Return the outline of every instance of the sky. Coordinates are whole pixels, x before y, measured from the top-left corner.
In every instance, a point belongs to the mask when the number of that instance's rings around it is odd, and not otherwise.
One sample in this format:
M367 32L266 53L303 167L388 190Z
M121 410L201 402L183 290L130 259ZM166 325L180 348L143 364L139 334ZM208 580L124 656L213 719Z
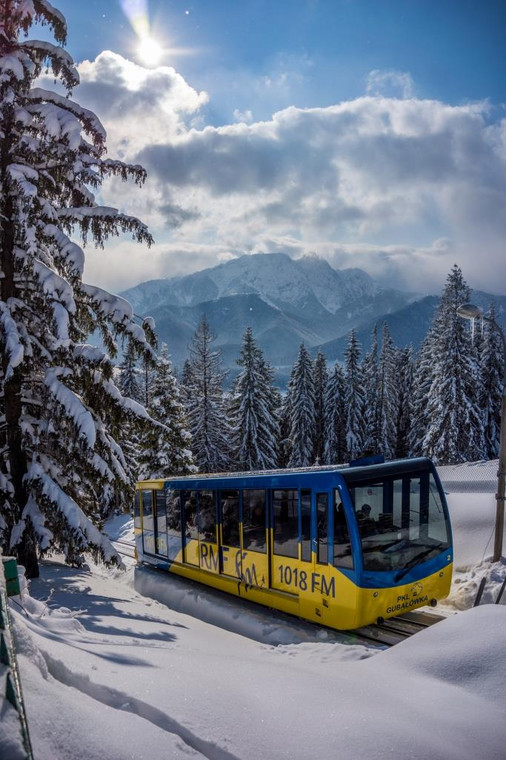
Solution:
M504 241L506 237L506 4L500 0L274 0L88 0L54 0L69 22L68 50L78 65L81 83L72 96L99 116L108 132L109 156L144 165L149 177L142 190L115 181L104 183L101 201L135 215L148 224L156 242L149 253L127 239L111 241L105 252L87 251L87 280L116 291L146 280L190 273L242 254L284 252L294 257L317 254L338 268L360 266L385 285L438 294L455 262L472 288L505 295Z
M259 758L324 759L339 757L366 760L397 757L415 760L501 760L505 757L506 595L500 605L493 604L506 574L506 564L490 562L495 507L493 491L497 462L440 468L440 475L450 491L448 498L454 534L455 556L454 580L449 597L434 610L448 618L387 650L273 611L225 595L146 568L134 571L133 561L125 558L126 572L108 570L92 563L79 569L67 567L55 559L41 566L41 578L31 582L29 592L10 601L23 692L34 755L38 760L160 760L164 759L255 760ZM18 760L15 717L0 693L0 757ZM112 539L133 537L132 520L125 514L106 526ZM481 605L472 608L481 578L487 578ZM490 481L486 491L465 491L465 484Z

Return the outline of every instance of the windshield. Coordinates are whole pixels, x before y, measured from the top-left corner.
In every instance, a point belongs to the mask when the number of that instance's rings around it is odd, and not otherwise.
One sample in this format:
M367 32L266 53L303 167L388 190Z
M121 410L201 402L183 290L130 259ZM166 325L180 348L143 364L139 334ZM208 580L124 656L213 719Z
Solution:
M427 472L395 478L388 478L362 485L358 483L349 488L360 533L363 557L364 570L398 570L395 580L400 580L404 573L415 565L424 562L449 548L450 542L450 532L437 485L431 473Z

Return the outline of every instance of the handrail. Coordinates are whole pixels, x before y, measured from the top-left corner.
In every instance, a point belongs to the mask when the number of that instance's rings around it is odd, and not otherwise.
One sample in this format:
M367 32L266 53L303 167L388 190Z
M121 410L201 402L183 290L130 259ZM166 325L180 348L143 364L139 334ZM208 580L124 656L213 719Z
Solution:
M9 557L3 557L0 549L0 668L3 668L5 675L5 694L0 693L0 702L5 698L17 712L20 725L20 739L26 760L33 760L33 754L21 686L21 681L15 648L13 632L8 603L8 597L20 593L16 559Z

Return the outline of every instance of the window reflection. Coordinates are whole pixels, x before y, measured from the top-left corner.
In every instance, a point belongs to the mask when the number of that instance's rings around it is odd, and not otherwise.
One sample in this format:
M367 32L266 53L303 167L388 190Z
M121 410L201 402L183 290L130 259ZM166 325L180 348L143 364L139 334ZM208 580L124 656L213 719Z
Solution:
M336 567L353 568L353 558L347 519L341 499L337 489L334 493L334 503L335 507L334 518L334 552L333 563Z
M279 555L298 558L298 491L294 489L279 489L273 491L273 518L274 540L274 552Z
M328 495L325 493L321 493L316 496L317 510L317 561L322 564L326 564L328 561Z
M265 491L261 490L243 490L243 548L249 550L261 552L266 552L266 504Z
M201 541L212 542L216 542L216 516L215 493L211 491L200 491L198 495L199 521L199 537Z
M427 560L448 548L449 544L448 526L444 514L438 489L430 473L414 476L407 476L351 488L350 492L354 506L361 539L364 569L369 570L395 570Z
M239 521L239 490L227 490L220 492L222 517L222 530L223 544L231 547L240 548Z

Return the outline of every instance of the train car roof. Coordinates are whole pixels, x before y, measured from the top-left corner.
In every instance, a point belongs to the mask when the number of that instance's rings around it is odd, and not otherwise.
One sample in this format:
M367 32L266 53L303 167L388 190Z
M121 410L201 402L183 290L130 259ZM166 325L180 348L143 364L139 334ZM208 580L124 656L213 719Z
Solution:
M271 470L236 472L208 473L198 473L184 476L170 475L165 478L147 480L138 482L136 488L140 489L149 487L158 489L169 486L192 486L201 488L213 481L244 481L272 479L279 482L286 479L293 480L293 476L332 475L340 475L348 482L354 482L378 478L396 473L413 472L435 468L428 458L411 459L394 460L377 464L359 465L343 464Z

